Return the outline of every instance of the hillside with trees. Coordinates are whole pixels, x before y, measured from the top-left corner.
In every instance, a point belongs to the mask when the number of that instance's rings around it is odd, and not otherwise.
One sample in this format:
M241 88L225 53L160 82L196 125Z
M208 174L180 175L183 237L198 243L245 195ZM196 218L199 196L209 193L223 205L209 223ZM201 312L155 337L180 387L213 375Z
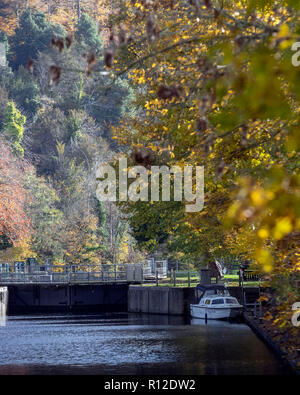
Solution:
M111 204L104 204L96 199L94 170L98 164L108 160L119 150L111 138L110 129L112 125L117 125L125 113L129 118L134 112L131 106L133 91L126 78L120 78L109 93L105 88L110 82L105 75L89 75L76 71L85 67L90 52L99 55L98 69L103 66L103 41L96 21L81 9L70 32L65 29L63 16L51 19L42 6L45 2L33 2L25 8L23 2L11 2L1 2L1 15L14 26L16 16L17 23L13 31L5 29L1 31L0 41L5 44L7 64L0 68L0 117L1 163L0 183L1 187L1 235L0 256L2 260L24 259L29 256L36 256L41 262L47 258L58 263L91 263L123 261L135 258L134 241L128 232L128 227L117 208ZM49 72L51 67L68 69L69 73L63 73L58 83ZM64 45L66 50L62 52L56 40ZM56 5L62 13L61 4ZM51 9L51 16L56 13Z

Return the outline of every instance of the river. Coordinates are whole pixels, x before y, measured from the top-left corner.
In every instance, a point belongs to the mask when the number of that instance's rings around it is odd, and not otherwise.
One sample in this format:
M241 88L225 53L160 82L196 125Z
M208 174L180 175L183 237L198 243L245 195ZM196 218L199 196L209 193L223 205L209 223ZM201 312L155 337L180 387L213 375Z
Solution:
M246 325L217 321L209 321L207 325L203 320L190 320L180 317L140 315L121 313L114 314L88 315L49 315L27 316L9 316L5 327L0 327L0 374L151 374L163 375L172 374L196 375L211 374L263 374L273 375L286 373L282 365Z

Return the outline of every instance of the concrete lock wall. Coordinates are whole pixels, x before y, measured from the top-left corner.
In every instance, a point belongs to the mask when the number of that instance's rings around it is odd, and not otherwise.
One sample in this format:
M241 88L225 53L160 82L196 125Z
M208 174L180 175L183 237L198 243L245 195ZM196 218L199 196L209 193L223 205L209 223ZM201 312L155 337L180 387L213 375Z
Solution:
M137 264L135 265L128 265L126 268L126 277L128 282L143 282L143 270L142 265Z
M8 289L9 294L8 303L8 314L31 312L61 312L76 311L80 312L91 311L95 312L112 311L127 311L128 284L106 284L104 285L36 285L31 285L9 286Z
M128 296L128 312L137 313L162 314L175 315L189 315L189 308L190 304L197 303L197 300L195 288L156 287L136 286L133 285L129 287ZM247 303L254 303L259 296L259 287L248 287L244 289L245 296L244 297L247 301ZM237 298L240 303L243 303L242 287L227 287L228 290L231 295Z
M189 313L189 305L195 302L195 290L191 288L155 287L130 286L128 293L128 311L135 313L165 314L174 315L183 315Z

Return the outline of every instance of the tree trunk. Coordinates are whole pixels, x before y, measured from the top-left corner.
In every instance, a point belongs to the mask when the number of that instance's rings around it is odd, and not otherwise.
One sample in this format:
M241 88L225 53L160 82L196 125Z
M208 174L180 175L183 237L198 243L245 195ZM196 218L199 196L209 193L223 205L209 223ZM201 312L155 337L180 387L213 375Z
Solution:
M79 20L81 16L81 0L77 0L77 16Z
M47 5L48 3L48 13L47 11L48 15L48 19L50 22L51 12L51 0L48 0Z

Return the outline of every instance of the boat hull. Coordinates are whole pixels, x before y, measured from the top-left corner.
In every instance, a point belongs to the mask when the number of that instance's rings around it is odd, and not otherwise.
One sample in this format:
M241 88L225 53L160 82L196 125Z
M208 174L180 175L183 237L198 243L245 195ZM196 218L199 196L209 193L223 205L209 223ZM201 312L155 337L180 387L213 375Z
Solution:
M214 308L204 307L197 305L191 305L190 308L191 312L191 316L194 318L209 319L223 319L236 318L240 317L242 313L242 309L241 307L219 308Z

